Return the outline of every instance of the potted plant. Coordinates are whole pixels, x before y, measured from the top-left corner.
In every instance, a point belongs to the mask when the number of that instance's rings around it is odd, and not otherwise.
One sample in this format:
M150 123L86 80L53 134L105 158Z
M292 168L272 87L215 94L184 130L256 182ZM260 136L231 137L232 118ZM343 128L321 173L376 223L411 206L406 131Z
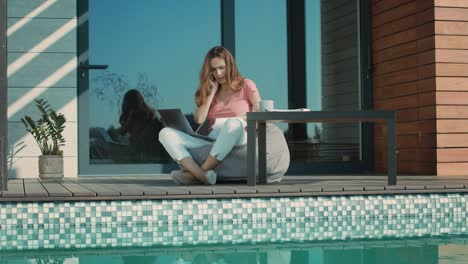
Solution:
M63 114L59 113L52 109L46 100L42 99L35 99L36 105L41 114L41 118L35 122L30 116L26 116L20 119L25 126L27 131L30 132L36 141L40 149L42 154L39 158L39 177L42 179L59 179L63 178L63 151L59 148L64 145L65 141L62 135L65 125L66 119Z

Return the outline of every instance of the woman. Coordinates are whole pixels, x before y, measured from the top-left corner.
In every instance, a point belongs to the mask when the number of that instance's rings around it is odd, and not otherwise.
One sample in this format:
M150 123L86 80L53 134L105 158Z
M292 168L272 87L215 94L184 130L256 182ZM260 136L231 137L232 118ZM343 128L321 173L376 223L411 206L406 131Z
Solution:
M247 142L245 114L250 111L258 111L260 96L254 82L241 76L239 72L233 57L228 50L218 45L207 52L200 74L200 83L195 94L196 109L194 113L195 122L202 124L208 118L210 130L208 136L216 140L206 161L200 166L192 159L187 149L197 148L211 143L205 140L192 137L180 131L170 128L164 128L159 134L159 139L171 157L179 163L184 171L172 171L171 176L177 182L183 184L203 183L212 185L216 183L216 174L213 170L230 152L236 146L245 145Z

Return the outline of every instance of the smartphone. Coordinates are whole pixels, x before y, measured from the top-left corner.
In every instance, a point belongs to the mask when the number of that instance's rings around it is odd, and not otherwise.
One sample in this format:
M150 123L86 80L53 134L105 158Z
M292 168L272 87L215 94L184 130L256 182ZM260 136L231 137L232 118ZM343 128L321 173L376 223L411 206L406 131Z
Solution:
M209 76L210 76L210 80L213 82L216 82L216 80L214 76L210 73Z

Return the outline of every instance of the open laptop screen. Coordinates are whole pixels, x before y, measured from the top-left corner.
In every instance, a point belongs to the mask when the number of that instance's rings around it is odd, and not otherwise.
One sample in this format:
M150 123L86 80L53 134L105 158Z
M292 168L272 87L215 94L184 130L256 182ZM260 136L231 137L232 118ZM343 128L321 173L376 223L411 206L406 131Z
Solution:
M215 141L215 140L206 136L195 133L187 119L183 113L180 109L159 109L158 112L165 127L169 127L183 132L187 134L192 136L210 141Z

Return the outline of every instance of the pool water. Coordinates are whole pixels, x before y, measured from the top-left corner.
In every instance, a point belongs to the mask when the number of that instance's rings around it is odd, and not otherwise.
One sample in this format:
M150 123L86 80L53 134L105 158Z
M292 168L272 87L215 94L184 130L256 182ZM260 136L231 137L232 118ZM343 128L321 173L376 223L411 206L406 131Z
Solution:
M425 238L406 240L372 240L312 243L269 244L216 245L197 247L170 247L148 248L91 249L65 251L37 251L0 253L0 264L38 263L43 264L134 264L177 264L200 263L223 264L239 263L292 264L333 264L337 263L356 264L429 264L436 263L443 264L468 263L468 237L441 237L437 238Z

